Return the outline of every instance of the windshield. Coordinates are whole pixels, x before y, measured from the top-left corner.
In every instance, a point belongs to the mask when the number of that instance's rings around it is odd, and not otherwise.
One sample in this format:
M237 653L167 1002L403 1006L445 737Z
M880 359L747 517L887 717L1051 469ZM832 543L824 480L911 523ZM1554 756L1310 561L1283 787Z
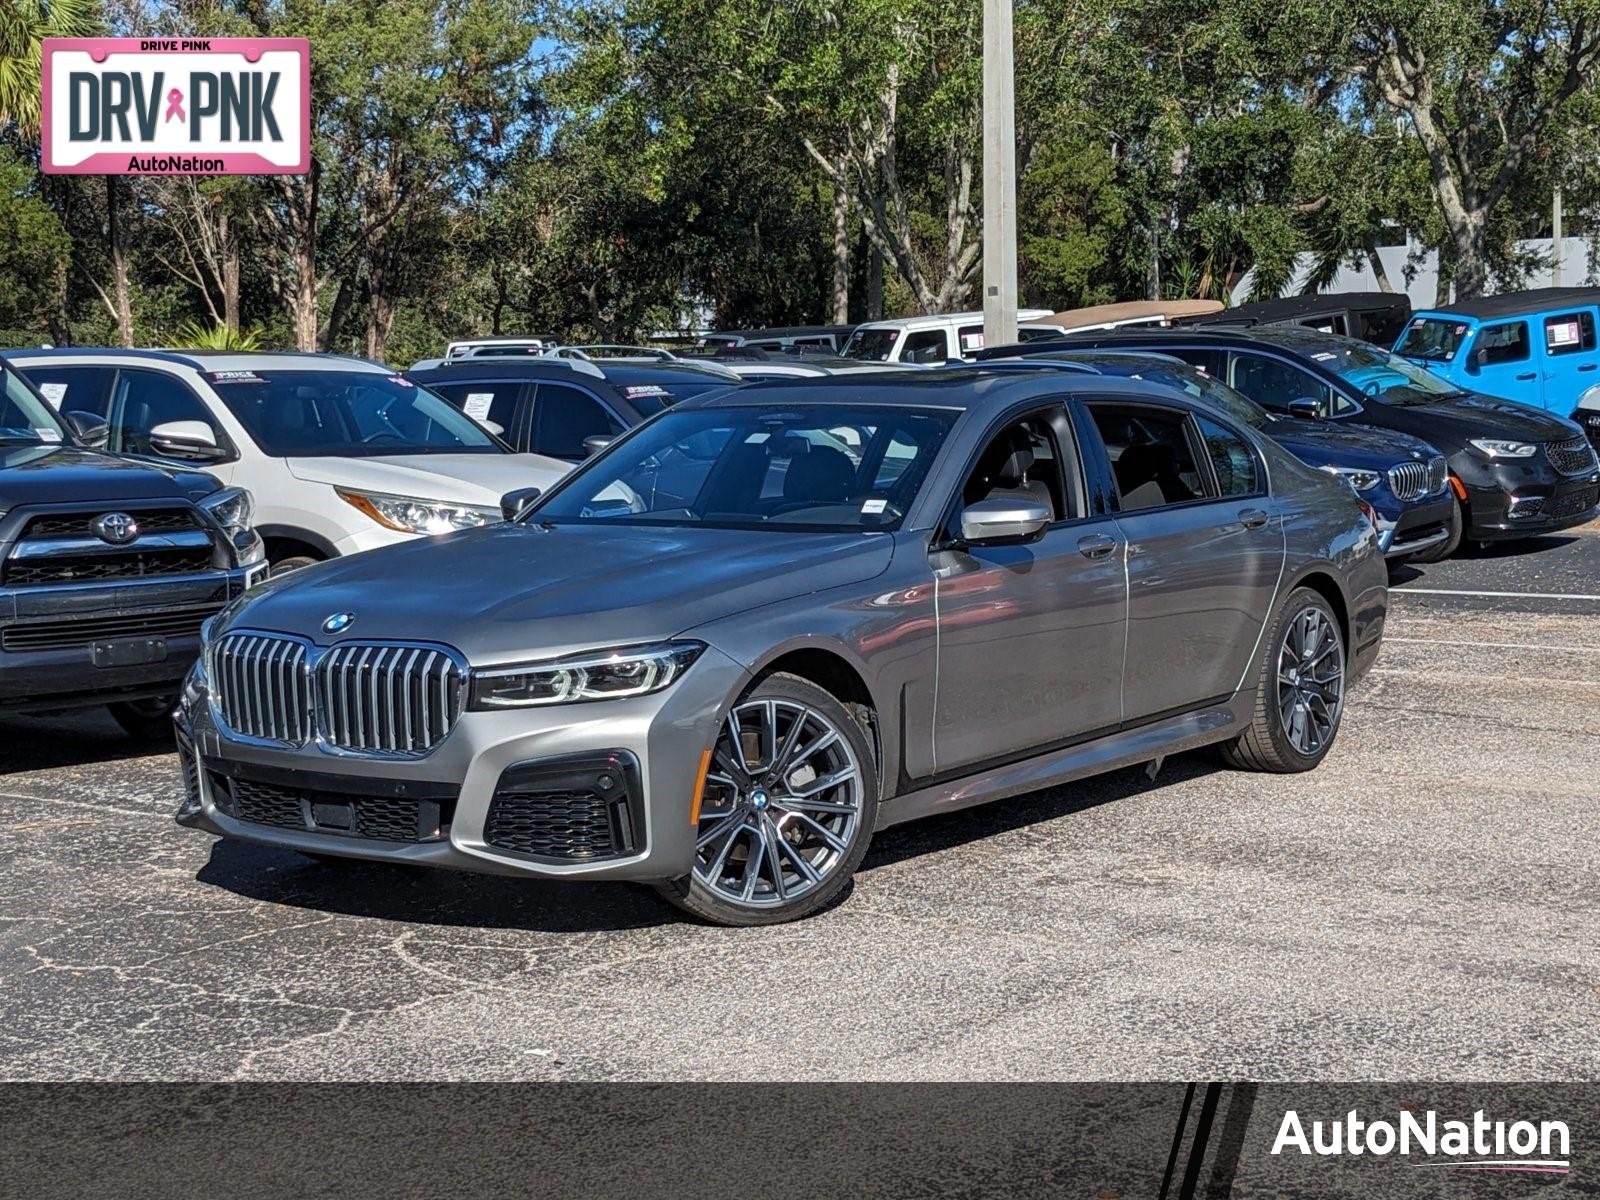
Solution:
M956 415L950 412L891 406L809 405L787 411L766 407L724 407L669 411L579 471L532 514L534 520L556 524L600 522L722 528L848 532L894 529L909 509Z
M886 361L890 359L900 334L898 329L863 329L854 332L840 352L843 357L868 361Z
M262 451L274 457L383 456L455 453L508 453L506 446L441 397L401 377L364 371L274 370L211 371L205 377Z
M1310 358L1336 373L1366 397L1395 405L1424 404L1441 397L1463 394L1460 388L1395 354L1371 344L1342 339L1329 339L1309 354Z
M1396 353L1405 357L1437 362L1452 361L1469 334L1468 324L1457 320L1438 318L1418 318L1407 328L1395 349Z
M0 443L57 444L64 442L63 428L55 414L18 373L8 366L0 365Z

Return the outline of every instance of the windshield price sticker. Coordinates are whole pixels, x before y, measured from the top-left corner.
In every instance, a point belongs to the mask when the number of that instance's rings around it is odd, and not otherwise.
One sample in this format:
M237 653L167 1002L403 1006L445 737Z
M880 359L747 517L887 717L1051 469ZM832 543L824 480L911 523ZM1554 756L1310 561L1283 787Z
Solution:
M214 384L263 383L268 382L253 371L247 370L223 370L210 372L208 376L210 382Z
M462 411L470 418L477 421L482 421L488 419L493 398L493 393L470 393L465 398Z

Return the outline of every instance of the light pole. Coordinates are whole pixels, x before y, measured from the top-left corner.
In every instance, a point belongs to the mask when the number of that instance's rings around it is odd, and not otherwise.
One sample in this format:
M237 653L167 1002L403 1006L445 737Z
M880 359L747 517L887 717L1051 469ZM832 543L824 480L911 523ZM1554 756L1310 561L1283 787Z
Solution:
M994 346L1017 341L1017 255L1013 46L1013 0L984 0L983 35L983 302L985 345Z

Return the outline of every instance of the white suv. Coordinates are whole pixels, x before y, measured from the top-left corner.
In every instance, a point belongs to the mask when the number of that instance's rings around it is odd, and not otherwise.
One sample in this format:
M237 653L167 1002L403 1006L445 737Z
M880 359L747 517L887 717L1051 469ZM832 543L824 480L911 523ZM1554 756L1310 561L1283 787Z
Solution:
M857 327L840 350L840 355L859 360L904 363L937 364L960 359L972 360L984 346L983 314L979 311L874 321ZM1052 315L1050 309L1022 309L1017 313L1019 321L1031 321Z
M545 456L517 453L442 398L382 366L357 359L301 353L223 353L95 349L21 351L9 359L62 414L80 413L108 424L108 451L203 469L228 485L247 488L255 497L255 522L275 571L410 539L499 521L503 495L529 487L549 488L571 465Z

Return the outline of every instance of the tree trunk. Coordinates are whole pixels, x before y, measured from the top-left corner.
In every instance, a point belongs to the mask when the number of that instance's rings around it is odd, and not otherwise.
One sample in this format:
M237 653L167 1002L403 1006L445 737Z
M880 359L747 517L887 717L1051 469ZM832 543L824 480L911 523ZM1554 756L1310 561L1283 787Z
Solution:
M121 181L119 176L107 175L106 180L107 226L110 257L112 268L114 313L121 345L129 349L135 345L131 300L126 228L122 218Z
M387 255L381 247L369 260L367 280L367 314L365 334L365 357L380 362L385 360L387 341L394 321L395 307L390 285L390 274L387 268Z
M1364 241L1363 248L1369 267L1373 274L1377 285L1381 292L1393 294L1395 290L1380 256L1374 238L1369 234Z
M344 325L355 296L355 284L351 275L345 275L341 280L331 307L327 325L320 339L320 348L324 351L335 351L342 336Z
M872 321L882 320L884 315L884 257L875 245L869 244L868 278L867 287L867 320Z
M231 218L224 213L219 219L219 230L222 250L221 279L224 325L230 332L236 334L240 327L240 281L242 258L238 235Z
M837 325L848 322L849 302L850 251L849 226L849 195L847 186L842 182L836 182L834 188L833 213L833 267L831 293L831 321ZM848 165L841 159L838 168L841 181L847 176Z

